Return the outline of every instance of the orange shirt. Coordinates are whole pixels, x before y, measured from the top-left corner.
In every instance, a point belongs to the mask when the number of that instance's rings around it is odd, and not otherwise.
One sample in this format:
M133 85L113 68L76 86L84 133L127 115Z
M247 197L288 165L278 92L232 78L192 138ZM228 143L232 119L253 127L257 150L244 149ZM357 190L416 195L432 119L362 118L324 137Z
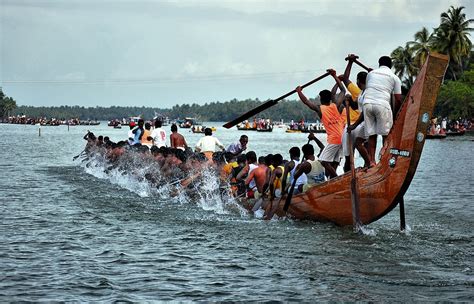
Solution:
M149 145L151 146L152 145L152 141L147 140L147 139L151 134L150 130L144 129L144 133L141 140L141 144L146 145L144 144Z
M332 103L328 106L322 105L320 107L322 115L321 120L325 128L327 135L327 140L328 144L335 144L337 145L342 144L342 137L344 125L344 120L342 116L339 112L337 108L336 104Z

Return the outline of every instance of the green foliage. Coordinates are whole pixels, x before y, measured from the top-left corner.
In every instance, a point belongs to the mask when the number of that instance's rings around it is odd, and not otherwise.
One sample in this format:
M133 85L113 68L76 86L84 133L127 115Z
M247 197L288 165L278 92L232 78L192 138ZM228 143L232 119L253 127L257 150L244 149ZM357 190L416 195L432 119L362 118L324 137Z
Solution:
M474 113L474 69L465 72L460 80L456 81L452 80L447 82L442 86L438 98L435 113L444 117L454 118L465 117L473 117Z
M0 88L0 118L7 117L11 114L13 110L17 107L16 102L13 98L9 97L6 96L3 92L1 86Z

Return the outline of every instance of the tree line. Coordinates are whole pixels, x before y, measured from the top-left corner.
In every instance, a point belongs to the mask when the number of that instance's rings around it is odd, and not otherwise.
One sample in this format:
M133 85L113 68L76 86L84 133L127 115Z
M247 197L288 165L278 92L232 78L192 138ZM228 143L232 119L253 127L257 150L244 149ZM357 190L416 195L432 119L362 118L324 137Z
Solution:
M3 91L1 87L0 88L0 118L7 117L14 111L17 107L16 101L11 97L6 96Z

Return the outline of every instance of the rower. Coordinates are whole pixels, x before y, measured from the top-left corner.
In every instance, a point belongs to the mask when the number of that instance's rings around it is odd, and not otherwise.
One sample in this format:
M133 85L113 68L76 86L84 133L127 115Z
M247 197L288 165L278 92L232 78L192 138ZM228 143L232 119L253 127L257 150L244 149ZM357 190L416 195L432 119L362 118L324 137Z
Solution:
M178 134L178 129L176 124L172 124L171 126L171 130L172 134L170 136L170 144L171 148L174 148L179 149L185 151L188 146L184 136L179 133Z
M339 164L342 154L342 135L344 127L344 120L341 115L342 111L342 103L345 93L345 88L337 76L335 71L331 69L327 70L334 78L342 94L340 94L337 100L332 100L332 95L330 90L322 90L319 94L321 105L317 105L309 101L306 96L302 93L302 89L299 85L296 89L300 99L303 103L318 114L325 128L327 135L327 144L322 152L319 159L326 170L325 171L328 177L333 178L337 176L336 170Z
M155 128L154 129L148 137L147 137L149 141L152 141L153 145L157 146L158 148L165 147L166 147L166 132L162 127L162 121L158 119L156 119L154 124Z
M300 151L299 147L292 147L289 151L290 157L290 161L286 163L284 167L284 171L282 181L282 187L283 193L287 193L288 189L292 184L294 179L294 175L296 168L300 163ZM299 185L302 185L306 183L306 176L307 175L303 174L296 180L294 194L297 194L298 192ZM287 183L288 175L290 179L289 183Z
M227 147L226 151L231 153L237 156L244 152L247 148L248 140L248 136L246 135L242 135L239 140L240 141L231 144Z
M315 157L314 152L314 147L310 144L306 144L302 147L303 155L305 160L298 168L295 173L295 178L297 178L303 174L306 174L307 179L307 183L301 186L300 192L306 192L310 188L316 185L325 181L325 170L323 166L319 160Z
M220 148L221 150L225 150L225 148L222 144L217 138L212 136L212 130L209 128L205 128L205 136L200 139L197 144L195 148L196 152L200 152L204 153L209 162L212 163L212 157L213 153L217 151L216 147Z

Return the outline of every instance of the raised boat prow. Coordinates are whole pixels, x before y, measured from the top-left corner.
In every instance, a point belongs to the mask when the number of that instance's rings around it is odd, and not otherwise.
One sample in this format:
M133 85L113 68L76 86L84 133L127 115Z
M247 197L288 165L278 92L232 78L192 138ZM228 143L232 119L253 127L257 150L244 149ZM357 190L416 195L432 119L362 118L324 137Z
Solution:
M376 166L365 171L358 169L356 173L358 181L360 200L360 219L362 224L367 224L377 220L392 210L407 191L416 171L417 166L421 156L427 131L441 83L448 64L448 57L440 54L430 54L418 75L410 91L407 95L399 111L392 128L381 151L382 157ZM334 222L339 225L352 225L351 185L351 174L343 175L311 188L306 192L293 197L288 213L295 218ZM277 214L283 215L283 201L278 207Z

